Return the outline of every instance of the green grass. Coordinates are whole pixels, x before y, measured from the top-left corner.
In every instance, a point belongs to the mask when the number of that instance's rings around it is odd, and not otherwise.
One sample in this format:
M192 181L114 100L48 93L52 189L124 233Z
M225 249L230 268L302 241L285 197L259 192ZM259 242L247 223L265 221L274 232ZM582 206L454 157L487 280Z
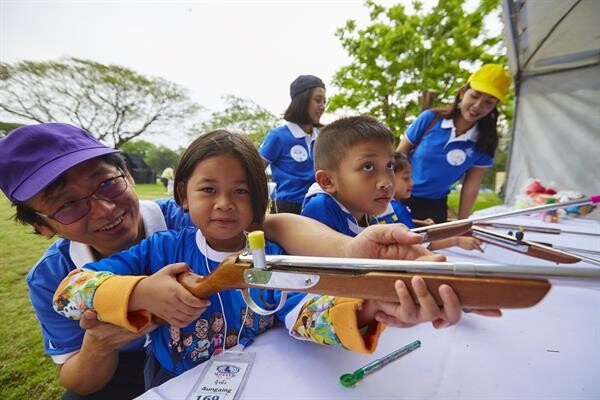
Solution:
M473 208L473 212L479 210L483 209L497 205L502 204L502 200L496 193L492 192L480 192L476 200ZM460 192L451 192L448 197L448 206L454 214L458 215L458 207Z
M0 341L0 399L23 399L27 398L44 399L59 399L63 391L57 379L57 367L44 353L39 324L30 304L25 278L29 270L49 245L53 242L33 233L32 228L15 223L12 219L14 211L7 199L0 192L0 337L4 340ZM136 190L142 199L155 199L165 197L163 184L149 184L145 185L136 185Z

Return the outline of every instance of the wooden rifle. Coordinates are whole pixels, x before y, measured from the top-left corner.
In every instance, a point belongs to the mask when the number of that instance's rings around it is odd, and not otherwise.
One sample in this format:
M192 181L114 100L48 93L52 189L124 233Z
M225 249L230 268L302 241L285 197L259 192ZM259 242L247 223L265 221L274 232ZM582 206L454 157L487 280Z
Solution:
M600 233L586 232L567 230L558 228L550 227L534 226L515 224L506 223L484 222L481 221L476 223L478 225L493 228L506 229L514 231L535 232L535 233L552 234L556 235L563 234L569 234L591 236L600 236Z
M503 308L525 308L533 306L543 299L553 284L560 283L589 285L600 283L600 269L515 266L458 262L438 262L345 258L334 258L272 255L265 257L264 267L256 268L252 256L246 253L228 257L209 275L204 277L190 272L181 273L177 278L183 286L198 298L205 298L223 290L256 288L339 296L397 302L398 298L394 286L395 280L402 280L410 290L413 300L417 301L410 282L415 275L422 276L429 290L439 305L443 304L438 291L439 285L446 284L452 287L464 307L476 309Z
M600 266L600 261L586 256L576 254L544 244L532 241L524 240L522 234L515 237L488 230L474 225L471 230L470 235L484 242L533 257L563 264L567 264L576 263L582 261Z
M468 233L473 225L510 216L523 215L547 211L551 211L562 208L569 208L569 207L600 203L600 194L588 197L565 202L548 204L529 208L504 212L486 216L474 217L467 219L453 221L411 229L412 232L419 233L424 236L424 242L435 241L461 235Z

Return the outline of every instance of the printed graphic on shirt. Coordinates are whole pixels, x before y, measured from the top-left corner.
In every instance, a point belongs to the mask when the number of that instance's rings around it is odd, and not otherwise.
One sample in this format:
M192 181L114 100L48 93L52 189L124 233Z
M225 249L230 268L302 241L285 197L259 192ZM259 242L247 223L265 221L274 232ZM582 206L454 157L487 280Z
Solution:
M453 166L457 166L461 165L465 162L466 158L466 152L461 149L453 149L447 153L446 158L449 164Z
M290 150L290 155L295 161L299 162L303 162L307 160L308 158L308 154L306 150L303 146L299 145L294 145Z

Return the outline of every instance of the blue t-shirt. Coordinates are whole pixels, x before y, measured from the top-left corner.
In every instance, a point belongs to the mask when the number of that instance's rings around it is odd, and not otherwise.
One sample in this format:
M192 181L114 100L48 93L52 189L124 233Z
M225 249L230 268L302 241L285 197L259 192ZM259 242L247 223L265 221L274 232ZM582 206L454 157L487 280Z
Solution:
M258 334L273 326L275 317L256 315L246 304L239 290L227 290L220 293L220 300L216 293L209 297L212 304L200 317L184 328L179 329L165 324L160 326L150 333L153 353L163 368L172 374L178 375L209 359L213 353L223 351L225 342L229 336L236 341L232 345L237 344L237 338L240 333L240 343L246 345ZM200 230L193 226L177 231L160 232L142 241L138 245L92 264L85 265L87 268L99 271L108 271L121 275L151 275L162 269L164 266L178 262L186 262L195 273L206 276L219 267L220 262L234 253L219 252L210 248ZM273 309L278 305L281 295L281 291L251 289L250 294L254 301L264 309ZM304 297L304 293L289 293L285 304L274 316L283 321L288 312L294 309ZM271 242L267 242L265 253L270 254L283 254L283 249ZM247 319L242 323L245 315Z
M399 202L395 199L392 199L386 211L380 215L376 216L378 223L402 223L410 229L415 228L415 225L412 220L412 215L408 207L403 203Z
M56 313L53 308L52 301L54 293L61 281L73 270L95 260L91 250L87 245L61 238L51 245L40 259L27 275L26 280L29 290L30 300L41 326L44 348L46 353L51 356L56 363L64 363L72 352L78 351L81 347L85 331L79 327L79 321L70 320ZM161 199L154 202L146 201L140 201L140 213L143 220L147 237L157 231L171 229L179 229L183 227L192 225L189 214L184 212L172 199ZM141 351L143 346L143 338L123 348L122 351Z
M274 198L280 201L301 203L310 185L315 182L313 162L313 153L314 141L318 133L316 128L312 135L307 135L297 124L287 123L288 124L270 130L259 149L260 156L270 163L273 181L277 184Z
M352 237L356 236L365 228L360 226L354 216L338 201L325 191L316 183L310 187L303 204L301 215L314 219L328 226L336 231ZM369 225L400 222L390 202L385 212L375 217L368 216Z
M441 119L423 136L424 131L435 118L436 113L430 110L426 110L411 125L406 132L406 137L416 148L409 158L412 169L412 178L414 182L412 193L415 197L430 199L440 199L446 197L452 185L464 176L471 167L489 167L493 165L494 159L488 155L476 150L477 130L477 125L458 137L454 137L454 125L452 120Z

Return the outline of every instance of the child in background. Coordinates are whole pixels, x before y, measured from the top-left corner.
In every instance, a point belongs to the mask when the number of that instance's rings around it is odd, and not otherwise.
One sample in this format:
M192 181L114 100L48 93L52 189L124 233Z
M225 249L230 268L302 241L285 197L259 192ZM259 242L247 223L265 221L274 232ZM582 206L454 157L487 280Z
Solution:
M399 222L410 228L414 228L416 224L425 225L429 225L433 223L433 219L428 219L423 221L413 220L410 209L402 202L411 197L413 183L412 178L412 170L407 157L404 153L395 152L394 157L395 189L394 198L391 203ZM478 239L466 236L460 236L431 242L429 246L429 250L436 250L449 247L456 246L460 247L466 250L478 250L482 252L481 243Z
M147 239L131 249L86 266L88 270L77 270L64 280L55 295L55 309L62 314L94 308L102 320L136 331L148 327L151 312L170 323L151 332L153 354L160 366L153 376L149 387L155 386L209 359L217 349L210 340L210 322L216 313L223 317L223 326L220 332L227 332L225 347L232 344L229 332L238 331L237 343L248 344L256 334L268 328L257 318L249 317L249 310L238 290L227 290L202 300L194 297L175 280L175 276L191 267L196 274L207 275L226 257L244 250L246 246L245 232L263 221L268 203L266 179L258 152L244 136L218 130L201 136L192 143L184 153L175 175L175 199L189 214L195 226L179 231L162 232ZM327 296L309 296L290 292L284 307L276 314L295 337L366 353L374 351L383 326L382 321L398 326L414 325L401 321L406 305ZM460 318L460 303L449 286L442 285L440 292L444 301L443 310L434 304L427 304L421 287L416 289L422 310L421 316L429 315L436 327L447 326ZM279 304L280 292L252 290L251 295L258 304ZM396 285L399 300L411 295L400 280ZM282 249L273 243L268 243L266 253L282 253ZM319 321L306 327L303 321ZM414 313L415 304L408 304Z

